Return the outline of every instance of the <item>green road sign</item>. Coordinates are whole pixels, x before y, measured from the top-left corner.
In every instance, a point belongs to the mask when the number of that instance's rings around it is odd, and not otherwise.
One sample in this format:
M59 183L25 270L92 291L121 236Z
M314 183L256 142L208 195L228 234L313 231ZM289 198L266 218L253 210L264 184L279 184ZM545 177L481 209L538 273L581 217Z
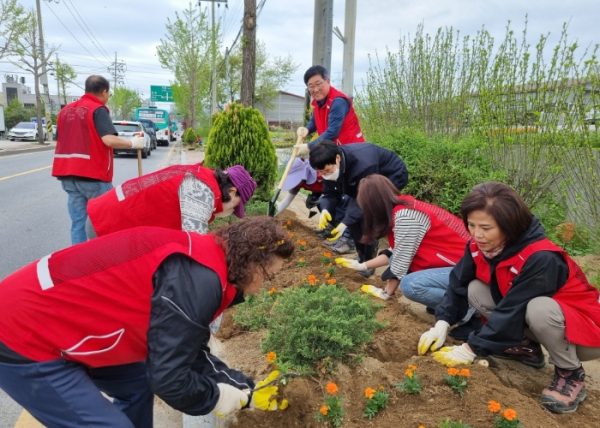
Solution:
M151 102L173 102L174 100L171 86L151 86Z

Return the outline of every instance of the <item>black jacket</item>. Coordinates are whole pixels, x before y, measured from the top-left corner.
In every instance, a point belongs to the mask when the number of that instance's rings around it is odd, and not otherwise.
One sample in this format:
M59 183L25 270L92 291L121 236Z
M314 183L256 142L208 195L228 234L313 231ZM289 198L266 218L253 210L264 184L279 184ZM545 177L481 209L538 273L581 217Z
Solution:
M340 220L348 227L362 219L362 212L356 203L358 188L361 179L373 174L379 174L386 177L400 190L404 188L408 181L408 174L405 164L399 156L391 151L371 143L355 143L340 146L342 153L340 167L340 174L337 181L324 180L323 195L321 199L321 209L326 209L333 214L341 196L346 195L350 198L344 219Z
M551 297L565 284L569 274L567 263L560 254L549 251L540 251L530 256L519 274L515 277L513 284L504 297L500 293L494 270L498 264L520 252L530 244L546 238L545 232L538 218L534 216L531 226L519 238L515 244L509 245L496 257L486 261L490 264L491 276L490 286L491 294L496 306L486 324L477 332L471 332L468 343L475 354L482 356L501 353L511 347L521 343L523 338L523 331L526 326L525 317L528 302L536 297L544 296ZM475 279L476 268L468 246L462 258L451 271L449 284L442 301L436 308L436 320L443 320L452 325L462 319L468 310L468 284Z
M242 373L228 368L221 360L211 354L207 345L210 337L209 324L221 304L222 292L220 280L216 273L182 254L173 254L164 260L153 276L154 289L151 304L150 326L148 332L148 345L147 368L151 390L172 407L187 414L194 415L205 415L214 409L219 397L218 383L226 383L240 389L254 389L254 382ZM239 294L232 304L243 302L243 297Z

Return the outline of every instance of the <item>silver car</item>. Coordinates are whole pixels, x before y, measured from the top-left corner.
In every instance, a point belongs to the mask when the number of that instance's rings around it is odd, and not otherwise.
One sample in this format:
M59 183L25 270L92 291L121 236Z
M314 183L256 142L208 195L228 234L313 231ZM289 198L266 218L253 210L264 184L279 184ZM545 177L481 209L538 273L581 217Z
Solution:
M145 158L151 154L151 137L144 129L140 122L132 121L112 121L118 133L119 137L130 140L137 136L144 138L144 147L142 150L142 158ZM137 149L120 149L114 148L114 154L122 153L133 154L137 154Z
M33 122L20 122L9 131L8 137L10 141L21 140L26 140L37 141L38 137L37 123ZM43 134L44 140L47 140L47 135L45 127L43 127Z

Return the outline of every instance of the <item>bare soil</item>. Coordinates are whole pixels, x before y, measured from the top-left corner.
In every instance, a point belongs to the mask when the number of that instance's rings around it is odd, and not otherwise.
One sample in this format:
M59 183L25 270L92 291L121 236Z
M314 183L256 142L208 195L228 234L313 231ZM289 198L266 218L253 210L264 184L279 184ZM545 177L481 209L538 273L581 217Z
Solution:
M279 394L288 399L291 405L284 411L268 412L249 410L239 411L230 427L317 427L325 425L316 421L314 417L323 403L326 383L333 381L339 386L338 395L343 398L343 406L346 412L342 427L367 427L388 428L424 426L430 428L438 426L442 419L461 420L475 428L492 427L493 415L487 408L488 401L493 400L516 410L518 419L528 428L567 427L590 428L600 426L599 390L596 381L598 370L588 375L588 397L576 413L565 415L552 414L541 407L539 401L541 390L551 383L553 368L550 364L539 371L513 361L498 360L499 368L489 368L477 365L471 366L469 385L463 398L448 387L442 377L447 370L433 361L429 355L417 357L416 350L419 336L431 326L426 317L414 315L420 308L395 299L385 302L385 308L378 313L378 320L389 322L389 326L377 332L374 339L365 349L367 356L362 364L353 368L340 364L335 376L322 374L304 379L293 379ZM282 221L292 220L291 233L307 243L307 251L298 251L285 264L282 271L268 287L279 290L298 286L310 273L324 279L327 267L321 264L320 258L327 249L313 231L298 220L293 212L288 211L281 217ZM260 340L265 332L246 332L232 322L232 309L227 311L219 333L229 365L258 380L266 376L271 369L260 349ZM377 388L381 386L391 393L387 408L381 412L371 421L362 417L365 404L364 390L368 387ZM421 395L410 395L395 388L393 384L402 381L408 364L416 364L423 388ZM372 277L368 280L350 270L339 268L334 277L351 291L357 291L364 283L383 284L379 278ZM296 267L301 256L309 263L305 268ZM449 339L447 343L454 344L459 343Z

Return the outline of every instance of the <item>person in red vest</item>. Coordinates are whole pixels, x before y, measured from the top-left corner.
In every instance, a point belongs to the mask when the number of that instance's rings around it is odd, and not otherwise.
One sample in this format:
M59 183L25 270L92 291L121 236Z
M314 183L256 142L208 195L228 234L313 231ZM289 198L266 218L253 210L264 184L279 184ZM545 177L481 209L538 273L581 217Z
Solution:
M487 182L475 186L462 202L460 210L462 218L471 236L463 257L450 274L450 283L443 300L436 309L436 325L422 335L418 347L419 355L440 348L444 343L448 327L463 317L471 304L487 320L480 329L469 336L468 341L460 346L445 347L433 354L433 358L440 363L449 366L472 363L476 357L486 357L490 355L517 360L536 368L544 367L545 359L540 344L545 347L555 368L552 383L540 393L542 406L555 413L573 413L586 398L584 369L581 362L600 358L600 292L590 285L583 271L563 250L548 239L538 218L534 216L517 192L503 183Z
M277 410L276 389L268 387L250 394L255 385L250 377L230 368L212 354L209 345L209 323L227 308L243 301L245 296L257 293L293 254L294 242L278 221L265 215L237 222L208 235L150 227L127 229L56 252L20 269L0 282L0 388L47 428L72 428L86 426L133 428L152 428L154 393L173 408L190 415L203 415L213 411L221 417L247 405L264 410ZM114 400L107 401L102 392Z
M224 171L206 168L197 163L193 165L174 165L149 174L126 181L105 194L90 201L87 210L89 219L86 225L86 231L89 239L132 227L145 226L165 227L170 229L192 231L204 234L208 232L208 224L216 217L225 217L233 214L240 218L244 217L246 204L252 196L257 186L250 175L242 166L236 165Z
M87 217L86 207L89 200L105 193L112 188L113 170L113 148L144 148L144 138L136 137L131 141L119 137L110 117L106 104L110 96L110 86L108 80L101 76L93 75L87 78L85 84L85 94L78 100L64 107L58 115L57 124L57 141L51 175L60 179L63 189L68 193L68 211L72 221L71 232L71 241L73 245L86 241L85 225Z

